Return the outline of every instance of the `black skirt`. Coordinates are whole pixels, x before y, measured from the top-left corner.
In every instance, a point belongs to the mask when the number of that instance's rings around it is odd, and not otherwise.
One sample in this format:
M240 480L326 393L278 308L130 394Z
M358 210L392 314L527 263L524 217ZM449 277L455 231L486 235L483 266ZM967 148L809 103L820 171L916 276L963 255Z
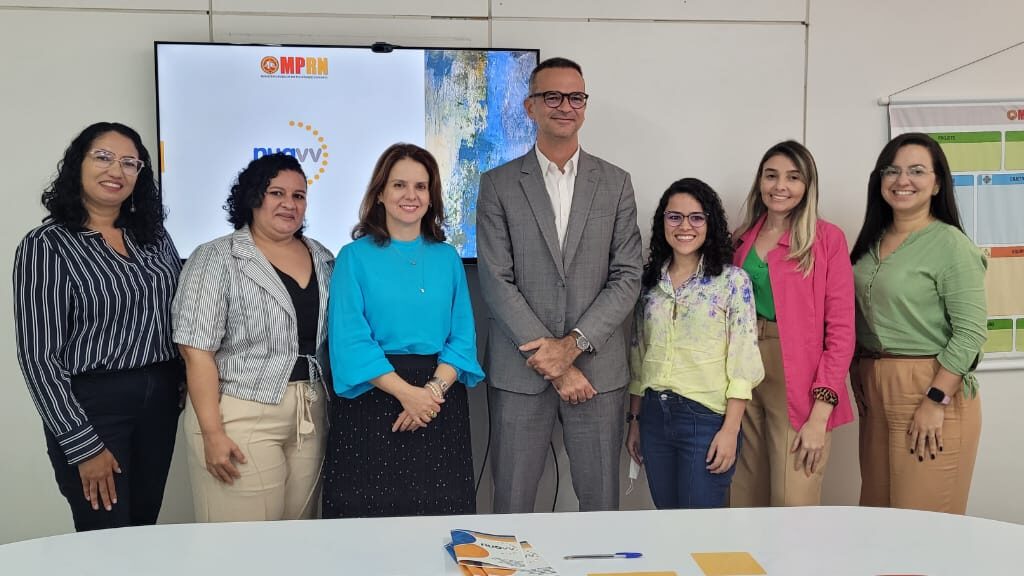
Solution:
M463 385L456 383L449 390L438 416L425 427L412 432L392 432L391 427L403 409L401 403L391 395L374 388L354 399L334 398L330 407L330 433L324 467L322 489L324 518L475 514L474 480L467 391ZM432 375L437 365L437 356L389 355L388 358L398 375L411 384L422 387Z

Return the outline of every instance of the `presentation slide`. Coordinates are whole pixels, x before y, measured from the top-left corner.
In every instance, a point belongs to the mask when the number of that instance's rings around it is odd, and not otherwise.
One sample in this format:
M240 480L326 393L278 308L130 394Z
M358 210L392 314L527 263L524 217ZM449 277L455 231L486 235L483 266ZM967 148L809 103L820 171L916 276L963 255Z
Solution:
M367 48L156 43L161 190L168 213L167 227L184 258L198 245L231 231L223 206L236 175L252 160L278 151L298 158L306 174L308 186L306 233L335 252L349 240L375 162L384 149L397 141L423 145L437 157L442 174L448 238L466 259L476 257L475 209L480 173L524 154L534 142L534 126L525 114L522 103L528 91L528 75L538 62L536 50L435 50L399 49L379 54Z

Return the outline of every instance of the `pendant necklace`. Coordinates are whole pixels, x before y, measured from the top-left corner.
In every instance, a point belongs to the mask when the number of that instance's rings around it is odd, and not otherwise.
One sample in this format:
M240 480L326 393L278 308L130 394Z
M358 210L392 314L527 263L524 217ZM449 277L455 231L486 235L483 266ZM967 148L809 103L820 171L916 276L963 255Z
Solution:
M415 269L418 268L419 272L419 285L418 290L421 294L425 293L424 272L424 267L422 257L424 247L422 238L415 255L411 256L398 248L393 240L389 244L402 261Z

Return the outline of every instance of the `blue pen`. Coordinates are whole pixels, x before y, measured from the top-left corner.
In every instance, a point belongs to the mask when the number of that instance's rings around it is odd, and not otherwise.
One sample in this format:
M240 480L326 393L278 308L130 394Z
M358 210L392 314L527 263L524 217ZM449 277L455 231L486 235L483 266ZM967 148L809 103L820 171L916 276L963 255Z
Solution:
M630 559L642 557L642 553L638 552L616 552L618 553L604 554L569 555L562 557L566 560L581 559L610 559L619 558Z

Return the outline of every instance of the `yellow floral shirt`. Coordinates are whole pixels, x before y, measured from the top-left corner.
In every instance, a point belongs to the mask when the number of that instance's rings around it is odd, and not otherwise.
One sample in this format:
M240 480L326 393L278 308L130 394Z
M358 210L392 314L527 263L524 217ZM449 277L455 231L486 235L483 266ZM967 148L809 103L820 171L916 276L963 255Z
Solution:
M765 377L757 341L756 318L751 282L742 269L727 264L719 276L705 277L702 267L675 291L666 264L658 285L642 293L636 307L630 357L631 375L630 394L641 395L649 388L660 391L670 391L697 402L718 413L724 413L729 398L749 400L753 388Z

